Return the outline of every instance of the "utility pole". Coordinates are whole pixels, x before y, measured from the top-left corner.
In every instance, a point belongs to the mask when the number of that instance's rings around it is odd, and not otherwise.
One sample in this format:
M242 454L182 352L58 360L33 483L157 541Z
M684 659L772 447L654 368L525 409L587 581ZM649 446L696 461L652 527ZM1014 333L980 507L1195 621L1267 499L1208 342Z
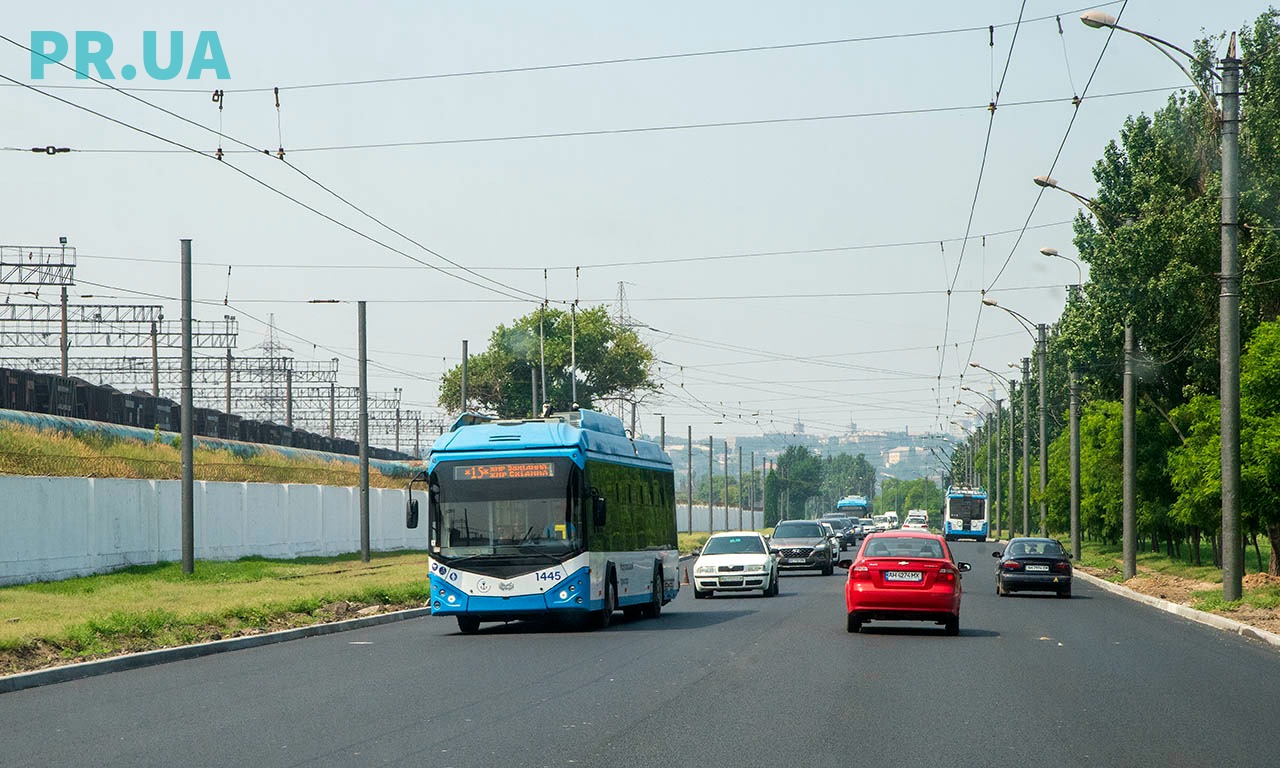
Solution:
M468 340L464 339L462 342L462 359L461 374L460 395L461 413L466 413L468 405L468 363L469 359L468 350Z
M225 405L224 412L228 414L232 414L232 354L229 348L226 350L225 369Z
M1122 545L1122 577L1126 580L1136 575L1136 457L1135 434L1136 399L1134 373L1134 335L1132 325L1127 322L1124 329L1123 417L1123 459L1122 464L1123 478ZM1224 536L1224 555L1226 549Z
M68 290L66 284L61 287L61 338L60 342L61 374L64 378L68 376L68 355L70 342L68 336ZM65 254L65 245L63 249Z
M1236 56L1236 37L1233 31L1226 56L1221 61L1222 74L1221 157L1222 172L1221 253L1219 315L1220 339L1220 412L1223 598L1229 601L1241 599L1244 556L1239 504L1241 480L1240 453L1240 326L1239 309L1241 278L1239 269L1238 238L1239 165L1238 159L1239 103L1239 74L1241 62Z
M999 540L1000 526L1000 515L1003 505L1001 500L1000 453L998 442L999 438L1002 433L1002 399L996 399L995 427L997 443L994 460L994 474L993 495L995 499L994 507L995 511L994 519L995 525L995 538Z
M336 435L336 383L330 381L329 388L329 436L332 440Z
M750 451L750 481L749 508L751 512L752 529L757 528L755 515L756 507L756 489L757 485L756 464L755 451Z
M151 321L151 328L152 375L152 396L158 398L160 395L159 372L158 345L158 329L156 321Z
M1015 448L1017 442L1015 437L1017 424L1016 417L1016 405L1013 398L1016 391L1016 380L1010 378L1009 382L1010 402L1010 415L1008 455L1008 492L1005 514L1009 538L1013 538L1014 520L1016 495Z
M738 501L739 513L738 517L739 525L739 530L743 530L744 519L743 510L743 495L744 489L742 468L743 470L743 451L741 445L737 445L738 463Z
M1081 556L1080 527L1079 512L1080 478L1079 401L1079 393L1076 369L1072 366L1069 370L1070 472L1070 532L1072 557L1078 562Z
M723 477L724 483L723 496L725 515L725 529L730 530L729 515L729 472L728 474L729 462L728 460L729 454L727 439L723 441Z
M714 533L714 442L713 436L709 436L708 441L708 465L709 469L708 484L708 510L709 514L708 527L708 533Z
M665 430L665 415L659 415L660 449L665 452L666 431Z
M194 494L193 462L194 412L192 381L192 270L191 239L181 239L182 346L181 403L180 425L181 433L181 540L182 572L187 575L194 573L194 522L193 518Z
M1030 430L1029 409L1029 393L1028 389L1030 358L1022 358L1022 384L1023 402L1022 406L1023 420L1023 467L1022 532L1024 536L1029 534L1029 518L1030 472L1029 461Z
M687 488L688 510L688 523L687 532L693 533L693 507L694 503L693 494L693 459L692 454L693 450L692 427L691 425L687 427L687 443L688 447L687 454Z
M1039 352L1039 373L1041 377L1039 384L1039 415L1041 419L1041 434L1039 438L1041 442L1041 499L1039 499L1039 508L1041 508L1041 527L1038 534L1044 536L1044 486L1048 485L1048 445L1044 439L1044 359L1047 355L1048 349L1048 343L1044 335L1048 327L1042 323L1035 326L1039 336L1038 342Z
M289 428L293 428L293 404L292 375L293 372L291 368L286 368L286 392L285 397L286 401L285 405L286 409L286 424Z
M367 354L366 302L362 300L358 302L358 332L360 409L359 414L359 483L361 562L370 562L369 470L368 413Z

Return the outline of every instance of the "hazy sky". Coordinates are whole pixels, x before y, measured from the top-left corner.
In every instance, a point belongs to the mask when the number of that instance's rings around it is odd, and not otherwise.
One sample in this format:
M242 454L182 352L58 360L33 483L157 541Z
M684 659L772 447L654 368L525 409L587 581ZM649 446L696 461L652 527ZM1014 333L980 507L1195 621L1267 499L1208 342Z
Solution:
M1030 352L1031 339L1008 314L981 306L981 291L1038 323L1057 318L1076 267L1039 254L1043 245L1073 256L1069 223L1078 207L1066 194L1040 191L1030 179L1051 172L1066 188L1092 194L1092 166L1128 115L1153 111L1186 82L1170 62L1134 36L1083 27L1080 2L603 2L418 2L277 4L161 2L73 2L6 7L1 33L24 46L39 29L62 33L74 53L76 32L106 32L118 85L146 103L50 67L34 80L28 51L0 40L0 74L45 91L0 84L0 244L53 245L65 234L79 254L74 300L161 304L177 319L179 238L193 239L196 319L239 318L241 351L261 342L271 314L283 338L300 360L340 358L344 384L355 385L356 300L368 300L372 389L403 388L408 407L434 412L440 374L459 362L462 339L481 352L493 327L533 310L544 291L552 303L614 304L622 282L632 316L659 357L664 394L640 408L641 429L654 432L663 412L669 433L727 436L789 430L798 417L812 433L859 428L929 430L949 427L960 382L985 389L968 360L999 370ZM1267 8L1263 3L1134 1L1099 5L1126 25L1190 48L1196 36L1244 28ZM160 32L160 64L167 62L169 31L182 31L188 62L200 31L215 31L231 78L158 79L141 70L143 31ZM50 95L210 154L222 143L221 164L55 100ZM304 177L303 172L401 234L392 233ZM53 156L15 150L47 144L77 150ZM237 143L273 151L282 144L291 167ZM287 194L357 231L345 229L285 198ZM125 63L139 67L133 81L119 79ZM210 95L225 90L221 113Z

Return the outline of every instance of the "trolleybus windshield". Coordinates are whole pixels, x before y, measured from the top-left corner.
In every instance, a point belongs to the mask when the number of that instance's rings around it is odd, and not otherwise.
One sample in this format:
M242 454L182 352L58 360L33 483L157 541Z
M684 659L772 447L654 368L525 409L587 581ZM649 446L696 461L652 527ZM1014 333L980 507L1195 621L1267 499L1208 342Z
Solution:
M433 471L431 486L433 517L432 553L442 560L481 556L549 555L558 560L582 549L581 474L569 459L542 458L534 460L489 460L442 462Z

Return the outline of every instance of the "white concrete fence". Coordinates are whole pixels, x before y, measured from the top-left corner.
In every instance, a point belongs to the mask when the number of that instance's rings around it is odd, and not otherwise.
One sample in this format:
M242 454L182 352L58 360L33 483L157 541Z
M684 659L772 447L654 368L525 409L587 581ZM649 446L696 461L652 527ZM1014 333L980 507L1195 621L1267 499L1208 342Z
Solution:
M692 510L692 526L690 526L690 511L687 504L678 504L676 508L677 529L680 533L737 530L757 530L763 527L763 510L739 510L738 506L731 506L727 509L722 506L717 506L711 511L707 505L693 505Z
M112 571L123 567L181 560L180 481L49 477L0 476L0 585L54 580ZM197 481L194 490L195 557L224 561L252 555L279 558L338 555L360 550L358 489L348 487ZM425 526L411 531L404 526L405 490L370 488L370 543L373 550L425 549Z
M0 476L0 586L110 572L127 566L181 560L180 481L61 477ZM198 559L232 560L251 555L285 559L308 556L330 556L359 551L359 489L349 487L196 481L194 491L195 555ZM373 551L426 549L425 526L412 530L404 528L405 490L370 488L370 540ZM716 507L712 521L706 506L694 506L692 531L739 529L739 509ZM741 528L761 528L763 512L742 511ZM689 531L688 506L679 505L676 514L679 531Z

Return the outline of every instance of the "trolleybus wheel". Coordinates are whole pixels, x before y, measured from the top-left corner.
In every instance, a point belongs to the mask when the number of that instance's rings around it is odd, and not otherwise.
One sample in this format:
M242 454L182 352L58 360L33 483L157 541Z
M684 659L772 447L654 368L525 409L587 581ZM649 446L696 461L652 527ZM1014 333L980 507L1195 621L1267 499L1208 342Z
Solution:
M603 607L597 617L597 627L601 629L607 628L611 623L613 614L617 606L616 594L612 579L607 577L605 582L604 601Z
M463 634L471 634L477 632L479 627L480 622L478 618L471 616L466 616L460 615L456 617L459 629Z

